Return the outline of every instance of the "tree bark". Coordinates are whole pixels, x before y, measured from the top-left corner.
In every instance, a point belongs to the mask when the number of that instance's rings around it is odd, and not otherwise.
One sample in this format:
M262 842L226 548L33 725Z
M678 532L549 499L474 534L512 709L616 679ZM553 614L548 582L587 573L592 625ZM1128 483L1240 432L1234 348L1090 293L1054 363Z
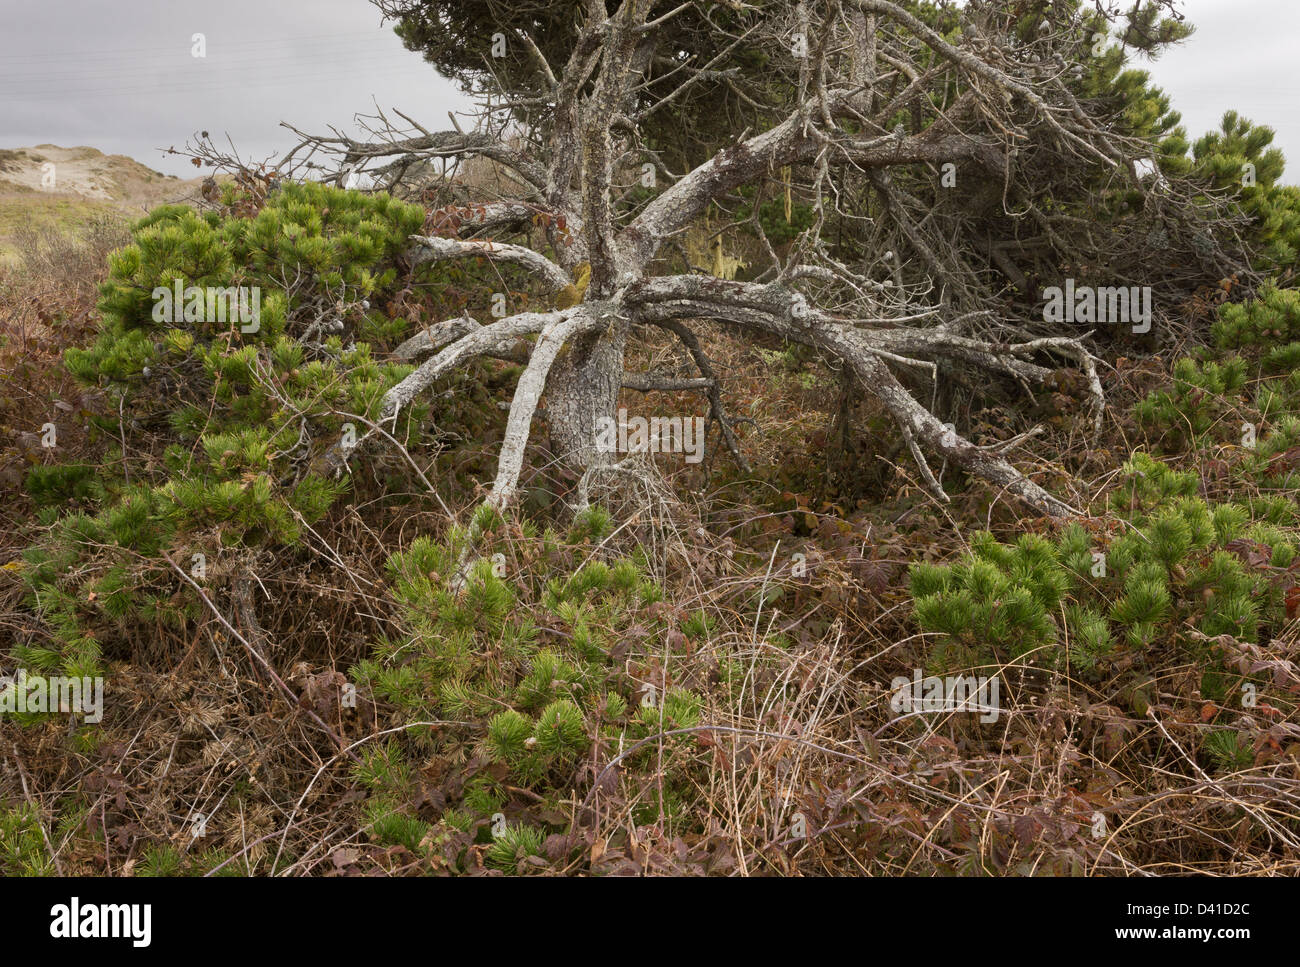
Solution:
M612 327L574 339L552 368L546 390L548 424L552 449L570 468L580 471L590 467L614 462L617 455L598 449L596 435L603 421L615 419L619 391L623 378L627 331L624 322L615 319Z

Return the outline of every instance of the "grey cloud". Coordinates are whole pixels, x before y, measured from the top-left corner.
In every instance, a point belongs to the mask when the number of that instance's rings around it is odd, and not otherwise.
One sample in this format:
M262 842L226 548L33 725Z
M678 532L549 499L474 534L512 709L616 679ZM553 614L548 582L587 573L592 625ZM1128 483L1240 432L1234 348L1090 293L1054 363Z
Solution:
M248 0L103 3L99 0L20 0L5 14L6 29L0 39L0 147L48 143L92 146L109 153L123 153L161 171L187 176L195 173L184 159L159 153L159 148L179 147L197 130L230 135L243 156L258 160L278 155L292 146L292 134L278 126L282 120L314 132L333 124L356 133L353 115L396 107L434 126L467 103L450 82L439 77L417 54L406 51L375 8L363 0ZM194 33L206 35L206 58L190 56Z
M245 156L260 160L288 149L291 135L278 126L281 119L316 132L330 123L349 128L354 114L395 106L428 125L441 125L449 109L465 107L465 99L416 55L405 50L373 6L363 0L225 0L221 4L194 0L9 0L0 42L0 146L11 147L47 142L66 145L88 144L110 153L123 153L170 174L194 174L182 159L161 155L157 148L182 144L194 131L228 132ZM1152 63L1140 63L1172 97L1192 139L1215 127L1228 107L1278 131L1277 143L1293 161L1286 180L1300 183L1300 117L1292 107L1300 84L1294 78L1300 7L1294 0L1187 0L1182 7L1199 30L1189 42ZM198 31L207 35L207 58L190 57L191 36Z

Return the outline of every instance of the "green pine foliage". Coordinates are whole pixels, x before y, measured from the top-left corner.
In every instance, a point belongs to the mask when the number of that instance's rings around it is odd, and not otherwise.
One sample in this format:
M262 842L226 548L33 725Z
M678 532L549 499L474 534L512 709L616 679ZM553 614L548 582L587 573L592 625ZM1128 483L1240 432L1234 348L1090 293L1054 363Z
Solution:
M1260 292L1259 298L1240 303L1226 303L1219 308L1218 318L1212 327L1212 336L1217 347L1223 350L1244 350L1250 347L1264 348L1270 353L1284 351L1289 360L1298 350L1294 348L1300 341L1300 291L1269 286ZM1275 372L1292 367L1270 365L1269 370Z
M1261 517L1278 524L1300 520L1295 503L1282 496L1300 487L1300 463L1295 448L1300 445L1300 292L1269 285L1253 300L1221 305L1211 333L1215 344L1175 362L1172 385L1151 393L1134 407L1134 416L1146 432L1154 453L1174 453L1188 450L1228 454L1235 480L1252 483L1262 496L1254 499ZM1156 479L1134 486L1158 487L1166 475L1155 469ZM1190 493L1185 478L1178 493Z
M25 804L0 811L0 873L6 876L52 876L57 872L47 846L45 834L42 830L40 816L35 806Z
M1029 660L1089 675L1172 642L1203 669L1202 693L1220 699L1231 693L1222 684L1238 674L1227 664L1229 653L1204 642L1223 636L1253 644L1279 632L1287 621L1283 588L1296 560L1300 519L1293 495L1300 484L1300 380L1294 365L1300 358L1300 303L1297 292L1270 286L1251 302L1223 304L1213 330L1215 346L1176 362L1171 385L1150 394L1133 412L1156 446L1151 452L1134 451L1109 497L1110 512L1129 526L1117 535L1093 533L1076 522L1052 540L1026 534L1013 545L1000 544L987 534L977 535L967 556L949 566L915 565L910 574L917 623L938 636L929 660L936 670L967 668L980 663ZM1232 455L1226 471L1236 487L1232 501L1206 502L1197 473L1178 470L1159 458L1162 452L1188 448ZM1217 768L1229 769L1243 761L1234 732L1217 735L1205 748ZM1243 435L1243 421L1259 431L1252 440ZM1179 633L1190 626L1200 637Z
M376 350L410 334L411 323L382 309L406 285L449 286L449 269L402 269L398 257L423 222L424 210L383 195L369 196L310 183L284 185L253 216L196 212L180 205L159 208L132 226L132 243L114 254L101 294L102 328L93 346L66 351L64 364L77 379L106 393L110 402L96 429L108 450L103 466L51 464L32 468L25 484L50 529L26 554L23 575L44 634L15 646L13 655L30 668L78 675L98 673L105 647L128 622L178 629L198 614L198 601L160 557L166 551L188 572L200 553L212 568L225 556L259 548L291 547L349 489L349 477L328 474L320 457L349 431L359 438L380 415L381 399L412 367L379 361ZM155 290L175 291L175 285L246 290L246 304L260 305L255 326L220 300L186 300L164 312ZM469 418L475 407L487 412L488 387L441 405L473 429L484 429L483 416ZM421 403L403 410L393 434L418 446L431 411Z
M138 868L138 875L145 877L174 877L182 874L185 863L184 855L174 846L168 843L152 845L145 851Z
M1192 171L1214 188L1236 190L1242 208L1254 220L1254 236L1251 240L1257 253L1253 268L1293 277L1300 252L1300 190L1294 186L1277 184L1284 171L1284 158L1280 149L1271 146L1276 134L1271 128L1253 123L1231 110L1225 113L1218 131L1207 132L1192 148Z
M1248 363L1240 356L1231 356L1221 361L1199 361L1190 357L1181 358L1175 365L1172 385L1149 395L1135 406L1134 415L1143 426L1159 431L1162 442L1194 446L1204 445L1212 436L1239 435L1239 421L1231 418L1242 401L1248 382Z
M612 521L605 510L592 507L578 516L565 534L549 530L518 541L523 530L494 512L476 514L471 527L454 529L445 543L421 536L388 561L391 592L401 611L406 635L376 642L373 656L352 669L349 677L412 725L402 751L395 745L368 752L354 774L373 794L366 811L375 836L385 842L410 846L420 831L407 823L414 761L445 755L460 742L445 731L431 731L414 723L440 721L467 723L479 735L475 745L482 771L468 778L458 799L448 799L436 817L436 829L468 831L489 847L488 864L511 871L521 857L538 853L545 830L534 823L516 823L492 833L492 819L520 787L544 804L557 802L578 784L574 772L588 761L594 744L606 749L700 724L704 700L697 691L654 679L654 665L615 656L633 640L642 641L641 650L659 656L665 640L706 635L712 622L699 612L676 619L659 602L663 592L636 557L607 560L590 557L591 539L607 533ZM684 768L663 777L675 797L691 794L690 771ZM655 753L651 743L629 765ZM686 741L675 735L666 740L670 746Z
M1159 498L1132 505L1133 527L1116 537L1101 537L1074 522L1053 539L1024 534L1014 545L1002 544L986 533L974 537L969 555L949 566L915 565L910 572L916 618L922 629L940 636L929 657L937 672L1015 660L1071 668L1086 673L1129 652L1140 654L1159 643L1179 639L1178 628L1190 625L1209 638L1225 634L1252 644L1286 624L1285 604L1273 571L1292 562L1298 546L1294 534L1253 518L1249 507L1237 504L1210 505L1186 493L1185 479L1140 453L1126 468L1130 481L1159 489Z
M507 825L500 833L495 836L486 856L488 864L505 872L516 872L520 861L529 856L541 856L544 836L537 828L524 825Z
M1203 753L1216 772L1229 773L1247 769L1254 764L1255 756L1246 736L1236 730L1222 729L1213 731L1206 735L1202 748Z

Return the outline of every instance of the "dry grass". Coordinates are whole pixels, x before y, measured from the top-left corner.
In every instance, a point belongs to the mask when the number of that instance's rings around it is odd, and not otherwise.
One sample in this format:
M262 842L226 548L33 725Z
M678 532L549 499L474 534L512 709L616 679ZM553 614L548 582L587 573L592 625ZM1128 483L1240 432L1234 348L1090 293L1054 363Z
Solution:
M1255 737L1249 765L1209 774L1198 755L1214 723L1197 694L1198 675L1170 641L1142 656L1153 675L1146 712L1134 709L1127 675L1089 682L1070 672L1007 666L967 670L1003 681L1002 718L991 724L957 712L901 716L890 709L888 683L924 665L930 644L914 625L904 579L908 562L953 558L977 526L1011 534L1038 525L973 491L942 507L926 496L874 427L879 415L820 368L810 382L786 371L775 352L715 331L706 339L732 413L759 422L739 431L755 475L742 479L725 454L702 468L638 458L584 480L588 499L610 508L621 526L602 546L565 549L578 557L644 550L675 620L704 610L714 627L694 640L662 641L627 656L646 676L705 695L699 725L593 753L562 805L567 821L538 869L549 873L1130 875L1300 873L1300 712L1285 703L1232 724ZM104 641L112 697L93 745L74 744L59 721L27 728L0 722L0 798L38 806L54 866L67 873L120 875L163 869L294 875L442 872L464 852L471 872L482 848L455 841L441 859L370 841L352 761L369 744L404 738L414 727L384 705L340 706L340 676L382 637L403 634L384 576L384 560L419 534L443 537L450 522L430 497L402 508L381 505L378 485L360 478L356 493L310 530L305 546L241 562L252 587L213 573L208 610L183 629L117 628ZM26 464L46 457L30 445L33 427L100 405L73 386L58 362L62 347L86 340L95 325L94 296L107 252L124 240L119 224L98 220L73 243L59 231L34 228L22 234L22 261L0 273L0 367L4 372L0 477L5 489L0 564L11 561L37 530L18 485ZM1085 440L1064 401L1044 414L1049 430L1034 442L1046 480L1078 479L1077 501L1099 508L1137 434L1123 416L1112 416L1103 441ZM434 803L477 752L478 733L466 728L459 752L434 759L413 739L408 746L429 797L420 816L435 821ZM1294 625L1251 657L1267 663L1283 691L1295 688L1300 632ZM1113 374L1112 401L1117 414L1165 375L1159 362L1123 365ZM29 620L17 580L0 566L0 628L15 638ZM687 776L693 795L677 817L649 821L668 775ZM61 458L96 459L97 448L75 421L60 438ZM679 413L705 413L698 397L657 397L651 405ZM674 349L651 345L637 368L672 365ZM574 500L537 453L538 480ZM983 416L990 433L1010 435L997 410ZM844 413L857 430L836 456ZM290 703L262 662L301 697ZM536 551L516 532L512 556ZM805 555L807 577L792 572L795 552ZM473 496L463 493L456 515L463 523ZM719 686L723 666L739 672ZM520 811L536 806L519 790Z
M0 479L8 496L0 510L4 540L0 553L6 561L24 544L24 517L32 511L19 486L26 469L31 463L81 460L92 456L86 431L87 418L102 402L97 395L76 384L62 368L62 350L89 342L97 324L97 284L105 277L107 255L128 240L124 221L114 213L91 217L76 234L51 225L31 224L19 228L20 254L11 265L0 265L0 377L5 391L0 396ZM52 452L40 445L43 424L55 423L58 445Z

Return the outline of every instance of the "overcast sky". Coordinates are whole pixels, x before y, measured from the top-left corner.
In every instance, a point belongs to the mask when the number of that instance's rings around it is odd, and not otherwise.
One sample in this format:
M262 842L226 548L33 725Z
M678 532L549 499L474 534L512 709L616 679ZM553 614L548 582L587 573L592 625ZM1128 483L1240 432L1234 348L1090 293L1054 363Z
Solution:
M208 130L215 138L228 132L242 156L260 161L291 148L293 135L278 126L285 120L306 131L327 133L327 123L357 131L350 121L358 113L373 113L375 101L386 110L396 106L427 126L448 127L447 111L466 105L452 84L439 77L417 54L408 52L368 0L0 0L0 148L52 143L62 146L88 145L109 153L126 154L156 169L190 178L197 172L183 159L164 155L158 149L182 145L195 131ZM192 56L193 34L204 34L206 57Z
M327 122L348 127L354 114L397 107L429 127L447 127L446 112L465 105L452 85L438 77L417 54L408 53L366 0L0 0L0 148L52 143L62 146L89 145L109 153L127 154L156 169L185 176L196 173L180 158L163 156L157 149L182 145L194 131L228 132L246 159L262 160L288 150L291 135L278 126L283 119L309 131L324 131ZM1182 7L1198 31L1184 46L1145 66L1171 95L1193 139L1214 126L1229 107L1274 128L1291 164L1286 180L1300 183L1300 112L1294 105L1300 90L1300 0L1185 0ZM193 34L205 34L206 58L191 56Z

